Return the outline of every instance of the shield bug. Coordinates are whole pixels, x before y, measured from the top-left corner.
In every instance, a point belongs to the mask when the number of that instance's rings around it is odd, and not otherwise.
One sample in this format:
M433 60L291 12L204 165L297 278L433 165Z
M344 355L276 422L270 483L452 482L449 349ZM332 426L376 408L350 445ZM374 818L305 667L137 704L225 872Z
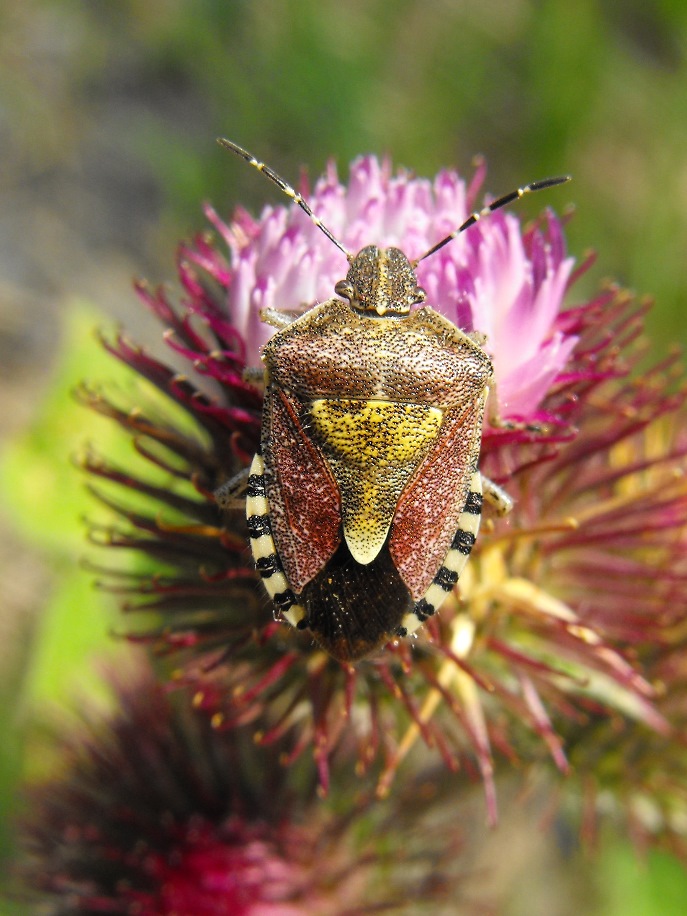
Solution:
M347 276L334 287L337 296L298 315L269 310L261 318L278 329L263 349L265 396L260 448L248 472L246 509L251 548L257 569L280 615L297 629L308 630L333 657L348 663L372 654L391 639L412 633L437 610L454 587L469 556L478 531L483 495L502 513L510 509L510 499L478 471L483 418L494 369L479 334L465 334L440 313L422 304L427 296L416 280L415 267L481 218L526 194L562 183L568 176L537 181L503 196L474 214L412 263L400 249L369 245L353 255L336 239L297 192L266 165L230 141L222 139L218 143L242 157L281 188L348 258Z

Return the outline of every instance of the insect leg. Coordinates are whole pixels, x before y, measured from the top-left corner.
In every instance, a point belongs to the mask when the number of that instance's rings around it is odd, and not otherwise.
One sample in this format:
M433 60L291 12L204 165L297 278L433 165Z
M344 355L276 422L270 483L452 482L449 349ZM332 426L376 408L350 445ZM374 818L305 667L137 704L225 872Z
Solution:
M214 495L216 503L222 510L227 511L232 509L243 508L245 501L244 495L247 488L249 477L249 468L244 468L214 491Z
M504 419L499 412L499 403L496 383L492 380L489 385L490 391L490 396L488 402L488 425L495 429L516 430L523 430L533 432L542 432L547 428L539 424L528 423L516 420Z
M509 513L513 507L513 500L504 489L488 478L482 475L482 489L484 498L489 502L499 516L503 516Z
M487 335L479 331L474 330L467 333L466 336L475 343L481 347L484 348L488 340Z
M265 371L263 367L259 366L246 366L242 372L242 380L259 388L263 388L265 383Z
M299 309L287 310L279 310L270 307L260 310L260 318L262 322L281 330L287 327L312 308L312 305L304 304Z

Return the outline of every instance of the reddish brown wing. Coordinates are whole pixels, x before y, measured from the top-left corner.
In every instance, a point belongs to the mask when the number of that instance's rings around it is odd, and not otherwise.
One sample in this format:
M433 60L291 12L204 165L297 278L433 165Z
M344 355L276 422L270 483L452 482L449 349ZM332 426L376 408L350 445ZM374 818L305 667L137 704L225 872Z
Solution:
M459 526L458 521L465 504L472 470L476 465L479 454L481 430L485 398L480 396L466 408L457 407L447 412L438 438L400 497L391 532L389 547L394 564L416 602L424 595L443 561Z
M299 418L299 405L296 399L281 390L272 389L267 396L265 431L263 446L266 484L273 538L291 588L297 592L320 571L329 560L340 543L341 513L338 489L323 457L302 428Z

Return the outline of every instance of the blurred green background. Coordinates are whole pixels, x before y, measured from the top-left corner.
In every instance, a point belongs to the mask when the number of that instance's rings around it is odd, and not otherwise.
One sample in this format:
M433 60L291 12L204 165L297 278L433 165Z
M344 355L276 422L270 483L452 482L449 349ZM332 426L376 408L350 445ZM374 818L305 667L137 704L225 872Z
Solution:
M139 307L130 287L133 275L173 281L173 252L177 241L204 227L200 204L205 199L227 214L238 201L256 210L280 194L214 143L216 135L230 136L295 182L303 165L315 178L333 156L345 178L348 160L363 152L388 153L395 163L429 176L444 165L469 174L474 154L483 152L490 163L486 191L497 194L544 175L571 172L576 182L555 194L558 209L573 201L577 211L567 231L571 251L579 257L594 247L600 259L576 294L581 295L607 276L657 299L648 329L659 347L685 342L687 323L687 4L682 0L564 3L527 0L249 0L0 0L0 447L0 566L5 594L0 611L0 661L7 740L0 754L0 804L12 807L16 777L32 765L26 725L75 688L97 690L89 665L94 652L109 648L107 607L77 566L83 540L82 515L93 513L69 458L85 438L113 454L112 431L73 405L69 392L80 377L111 378L117 373L89 337L92 326L122 321L132 336L159 348L159 329ZM687 892L681 867L658 855L638 871L630 852L617 843L599 857L587 855L571 872L586 877L575 894L565 864L547 879L552 891L545 908L522 910L505 895L503 913L667 914ZM11 838L2 835L3 853L11 853ZM523 206L530 215L547 202ZM523 882L528 865L512 879Z

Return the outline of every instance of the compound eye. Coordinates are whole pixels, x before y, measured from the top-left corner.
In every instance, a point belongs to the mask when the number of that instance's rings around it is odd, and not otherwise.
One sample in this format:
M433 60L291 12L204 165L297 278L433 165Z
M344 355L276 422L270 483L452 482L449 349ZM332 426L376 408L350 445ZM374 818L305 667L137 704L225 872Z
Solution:
M337 295L349 301L349 302L353 300L355 293L353 286L348 280L341 280L336 283L335 287L335 291Z

